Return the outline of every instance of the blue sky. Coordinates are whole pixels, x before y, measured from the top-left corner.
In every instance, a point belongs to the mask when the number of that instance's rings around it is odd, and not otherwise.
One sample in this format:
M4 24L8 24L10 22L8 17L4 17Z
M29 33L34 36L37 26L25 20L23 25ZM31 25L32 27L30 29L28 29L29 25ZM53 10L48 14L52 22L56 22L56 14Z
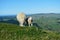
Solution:
M0 0L0 15L15 15L21 12L24 12L25 14L29 14L42 13L60 13L60 0Z

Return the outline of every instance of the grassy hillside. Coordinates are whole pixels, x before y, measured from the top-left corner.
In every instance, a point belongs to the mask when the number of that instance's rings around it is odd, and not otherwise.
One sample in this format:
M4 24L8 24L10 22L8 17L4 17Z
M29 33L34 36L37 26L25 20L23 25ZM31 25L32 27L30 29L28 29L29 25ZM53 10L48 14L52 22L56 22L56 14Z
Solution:
M55 32L47 30L40 29L36 27L21 27L17 25L13 24L4 23L0 23L0 40L60 40L60 33Z
M48 30L60 32L60 14L56 14L52 13L49 14L48 12L47 14L43 13L39 14L41 13L37 14L27 15L27 17L32 16L33 18L33 23L35 28L35 26L46 30ZM0 16L0 22L8 23L17 24L18 25L19 24L17 20L16 19L16 15L13 15L9 16Z
M48 14L50 13L46 14L45 13L43 14L42 12L41 14L37 14L27 15L27 17L32 16L33 18L33 22L34 26L47 30L60 32L60 14L56 14L52 13ZM0 16L0 24L1 22L8 23L17 24L18 25L19 24L17 20L16 19L16 15L12 15L10 16Z

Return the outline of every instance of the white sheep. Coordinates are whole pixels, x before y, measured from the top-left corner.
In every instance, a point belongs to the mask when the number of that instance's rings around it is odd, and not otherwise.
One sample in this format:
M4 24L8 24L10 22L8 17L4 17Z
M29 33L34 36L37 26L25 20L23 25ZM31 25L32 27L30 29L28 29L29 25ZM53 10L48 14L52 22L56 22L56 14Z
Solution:
M17 18L17 22L18 21L20 26L25 26L22 24L24 24L26 16L24 13L19 13L16 18Z

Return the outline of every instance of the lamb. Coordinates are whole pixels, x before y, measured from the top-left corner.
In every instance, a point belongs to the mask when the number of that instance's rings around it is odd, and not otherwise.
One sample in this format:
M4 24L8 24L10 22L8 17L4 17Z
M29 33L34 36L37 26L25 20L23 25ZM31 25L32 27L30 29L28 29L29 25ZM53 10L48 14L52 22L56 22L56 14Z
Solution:
M28 19L28 23L29 27L32 26L32 21L33 23L32 17L29 17Z
M25 24L30 27L31 25L32 27L32 21L33 23L32 17L27 17L25 20Z

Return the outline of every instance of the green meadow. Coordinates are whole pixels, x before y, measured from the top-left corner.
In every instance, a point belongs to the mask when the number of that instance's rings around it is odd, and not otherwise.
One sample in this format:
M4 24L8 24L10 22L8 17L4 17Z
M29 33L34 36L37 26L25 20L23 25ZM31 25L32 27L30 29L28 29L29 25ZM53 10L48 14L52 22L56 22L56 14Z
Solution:
M0 23L0 40L60 40L60 33L52 31L40 29L40 28L32 26L33 27L27 27L29 26L24 27L20 27L20 26L14 24L4 23Z

